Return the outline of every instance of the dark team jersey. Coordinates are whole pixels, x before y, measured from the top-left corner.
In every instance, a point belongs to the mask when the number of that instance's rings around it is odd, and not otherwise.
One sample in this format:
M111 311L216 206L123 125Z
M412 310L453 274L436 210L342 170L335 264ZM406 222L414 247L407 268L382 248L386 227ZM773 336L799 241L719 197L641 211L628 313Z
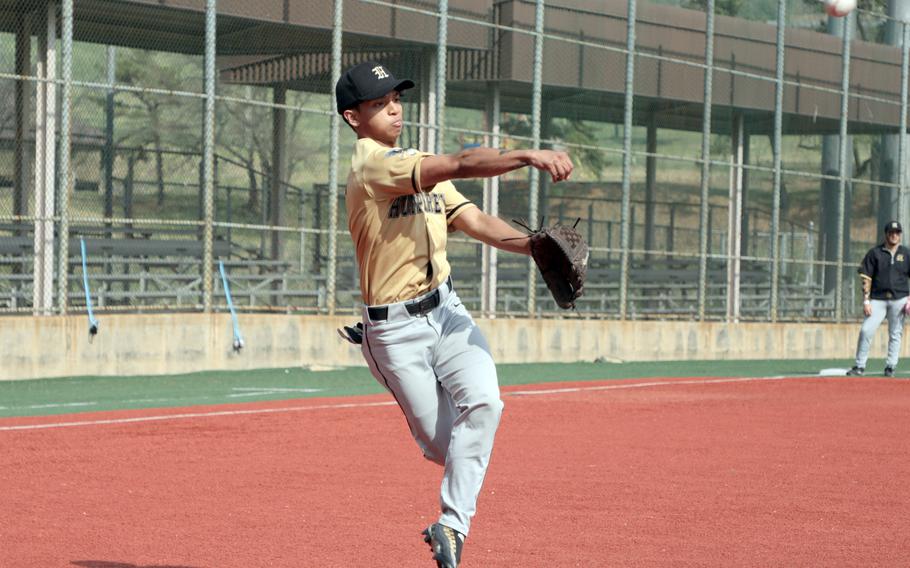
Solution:
M893 255L883 244L872 248L868 251L861 264L858 272L864 278L871 279L871 298L879 300L899 299L910 295L910 284L907 279L910 274L910 250L900 244Z

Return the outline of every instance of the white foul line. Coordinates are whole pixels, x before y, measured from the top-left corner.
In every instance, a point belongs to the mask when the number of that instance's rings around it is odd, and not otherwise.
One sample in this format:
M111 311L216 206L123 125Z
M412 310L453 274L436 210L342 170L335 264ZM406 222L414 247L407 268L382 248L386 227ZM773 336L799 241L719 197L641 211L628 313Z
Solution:
M346 403L261 409L215 411L211 412L154 415L129 418L108 419L7 426L0 426L0 431L17 431L98 425L126 424L144 422L213 417L319 410L393 406L398 404L394 401L384 401L365 403ZM627 383L586 387L571 387L551 389L511 391L502 393L503 396L525 396L626 389L645 388L658 386L699 385L741 382L772 381L795 379L820 378L816 375L799 377L787 376L732 378L723 378L711 379L654 381L639 383Z
M358 408L395 405L395 401L384 401L372 403L347 403L327 405L304 406L264 409L237 410L196 413L168 414L127 418L86 421L62 422L14 426L0 426L0 431L26 430L97 425L121 424L178 419L242 415L328 409Z
M224 395L228 398L267 396L286 393L314 393L326 390L320 388L284 388L262 387L233 387L232 391L242 391ZM193 396L182 398L173 397L163 398L150 398L124 399L113 401L105 401L121 404L154 403L175 403L185 402L189 405L196 401L205 400L214 400L221 401L223 397L211 396ZM40 409L97 406L101 403L97 401L87 401L85 402L52 403L18 406L0 406L0 410L16 410L27 409L31 410Z
M268 387L233 387L232 391L248 391L252 392L275 393L299 392L308 393L320 392L324 390L320 388L290 388Z
M726 378L710 379L657 381L638 383L625 383L613 385L605 385L590 387L568 387L564 388L518 391L512 391L502 394L507 395L529 396L534 395L611 390L622 389L643 388L656 386L679 385L693 385L744 382L766 381L794 379L817 377L815 374L810 377L780 376L764 377Z
M39 409L56 408L79 407L93 406L98 404L97 402L93 402L55 403L39 404L15 407L0 406L0 410L21 409Z
M283 388L261 387L234 387L232 391L242 391L227 395L228 398L265 396L269 396L280 393L314 393L323 391L325 389L317 388Z

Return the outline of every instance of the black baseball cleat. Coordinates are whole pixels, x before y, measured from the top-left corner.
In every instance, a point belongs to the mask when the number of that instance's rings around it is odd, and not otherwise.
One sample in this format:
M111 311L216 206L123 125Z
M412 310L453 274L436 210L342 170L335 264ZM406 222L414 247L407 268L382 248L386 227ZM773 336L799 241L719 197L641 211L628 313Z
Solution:
M423 531L424 541L429 544L438 568L457 568L460 562L461 554L465 536L451 528L435 522Z
M848 376L860 376L864 375L865 369L861 367L855 366L854 366L845 374Z
M884 368L884 376L887 377L893 377L895 373L895 368L889 366Z

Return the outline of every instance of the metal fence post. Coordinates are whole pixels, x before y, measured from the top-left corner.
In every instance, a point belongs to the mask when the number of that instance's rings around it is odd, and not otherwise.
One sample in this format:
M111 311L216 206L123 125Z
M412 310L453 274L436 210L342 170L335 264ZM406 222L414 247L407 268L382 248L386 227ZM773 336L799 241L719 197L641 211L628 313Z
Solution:
M68 250L69 236L69 215L68 208L69 194L73 178L70 165L71 149L71 124L73 41L73 0L62 0L61 8L62 60L62 92L59 151L59 217L60 215L58 266L58 296L57 301L59 312L63 316L67 311L68 274L69 254Z
M334 0L334 14L332 34L332 69L330 89L330 98L332 109L330 121L330 149L328 178L329 190L329 249L328 254L326 307L329 315L334 315L336 304L337 241L338 215L338 178L339 156L339 136L340 118L334 107L334 88L341 76L342 37L343 19L343 0ZM301 233L301 248L303 245L303 233Z
M542 94L543 48L544 17L545 11L544 0L536 0L534 62L533 66L531 123L532 127L532 148L536 150L540 149L541 127ZM529 176L529 215L528 222L530 227L535 227L538 223L538 209L540 172L535 168L531 168ZM532 317L536 311L536 277L537 267L533 260L529 259L528 266L527 287L527 312Z
M771 322L777 322L778 313L780 264L779 229L780 219L782 152L782 129L785 65L785 34L786 0L778 0L775 93L774 133L773 162L773 188L770 251L771 263L770 312L769 316Z
M627 316L627 305L629 273L631 179L632 173L632 134L633 124L635 49L636 37L635 33L637 0L628 0L627 7L626 69L625 84L623 148L623 159L621 213L621 231L620 240L621 256L619 302L619 316L623 321Z
M898 179L898 218L904 224L910 223L906 210L908 204L906 195L907 149L908 80L910 80L910 46L910 27L905 21L901 21L901 71L900 118Z
M836 249L837 253L837 265L835 297L835 319L839 324L843 318L843 279L844 255L844 230L846 199L846 189L848 169L848 145L847 141L848 127L849 91L851 46L854 12L844 17L842 60L842 79L841 88L842 94L840 123L838 204Z
M436 105L435 109L436 143L435 153L444 154L445 117L447 64L447 38L448 16L448 0L439 0L439 15L437 33L438 44L436 54Z
M706 11L704 98L702 134L702 149L701 153L702 165L701 178L699 256L698 305L698 320L704 320L706 308L707 262L709 239L708 229L710 172L710 145L713 81L714 25L714 19L715 0L707 0Z
M213 270L214 256L213 252L214 194L214 179L213 172L214 150L215 96L216 19L216 0L206 0L205 23L204 93L203 176L204 225L203 262L202 278L203 282L203 311L212 312L213 282Z

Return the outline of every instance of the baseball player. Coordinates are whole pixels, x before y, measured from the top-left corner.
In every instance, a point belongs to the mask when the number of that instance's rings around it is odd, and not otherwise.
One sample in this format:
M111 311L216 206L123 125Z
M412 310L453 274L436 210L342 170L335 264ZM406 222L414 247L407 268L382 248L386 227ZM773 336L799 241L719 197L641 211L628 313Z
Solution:
M336 85L337 110L357 134L345 196L350 229L360 270L361 293L365 304L362 325L347 328L347 338L358 341L373 376L393 394L424 457L444 467L440 493L441 516L423 532L438 568L457 568L487 468L502 410L496 369L486 340L457 295L446 256L447 233L459 230L482 242L514 253L531 254L528 237L499 218L487 215L457 191L451 180L472 177L492 177L529 165L549 173L554 183L569 178L574 166L565 152L474 148L450 155L435 155L395 146L403 125L401 93L415 85L411 80L399 80L383 65L372 60L347 69Z
M891 220L884 227L884 241L867 252L859 268L859 274L862 280L864 321L861 328L857 344L855 364L846 374L852 376L858 376L864 374L870 346L873 335L886 316L888 320L889 340L884 376L893 377L900 352L903 328L904 312L910 290L907 279L910 274L910 250L901 245L902 231L901 223Z

